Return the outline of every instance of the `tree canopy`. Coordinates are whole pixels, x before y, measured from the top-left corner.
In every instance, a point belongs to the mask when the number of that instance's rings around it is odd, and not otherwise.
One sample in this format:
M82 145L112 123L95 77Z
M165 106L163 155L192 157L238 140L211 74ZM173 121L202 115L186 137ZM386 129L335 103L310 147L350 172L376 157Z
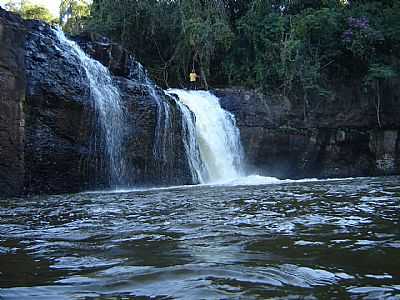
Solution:
M56 17L52 15L50 11L45 7L23 0L8 0L5 4L5 8L10 11L12 11L18 14L25 19L32 19L41 20L51 24L57 23Z
M86 24L90 13L90 7L88 1L80 0L61 0L60 7L60 15L59 22L62 26L64 31L68 32L72 34L77 34L84 30Z
M85 30L93 31L107 36L133 52L138 60L144 64L158 83L166 87L184 85L190 70L194 67L199 74L204 87L233 85L254 88L261 88L265 91L287 95L292 93L303 94L306 98L312 95L329 96L330 84L338 79L363 81L368 89L373 88L377 81L386 81L399 77L400 59L400 1L394 0L115 0L94 0L90 3L83 0L62 0L60 11L60 21L65 31L75 34ZM46 9L29 5L19 7L19 13L24 17L51 20ZM10 8L15 0L10 2Z
M399 64L400 30L400 1L390 0L379 1L355 0L176 0L143 0L139 1L121 0L93 0L88 28L111 37L135 53L138 59L142 61L161 85L179 85L185 82L188 71L194 66L201 76L204 86L237 85L262 88L269 91L290 94L293 89L300 90L307 94L314 93L322 95L328 92L324 83L335 77L346 78L350 77L368 80L375 78L378 70L390 77L397 76Z

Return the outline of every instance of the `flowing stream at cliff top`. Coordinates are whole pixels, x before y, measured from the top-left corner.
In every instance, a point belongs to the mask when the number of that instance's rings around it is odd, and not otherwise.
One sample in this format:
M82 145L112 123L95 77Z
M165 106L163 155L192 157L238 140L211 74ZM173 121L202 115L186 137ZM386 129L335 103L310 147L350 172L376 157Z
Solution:
M329 181L297 182L249 186L201 186L133 191L125 193L105 192L3 199L0 195L0 300L54 300L169 299L377 299L397 300L400 295L400 177L385 177Z
M123 186L127 182L125 176L125 167L126 163L123 153L124 128L126 125L126 119L124 113L118 88L114 84L108 69L99 62L91 58L74 42L67 39L62 31L59 29L54 31L60 43L61 51L73 59L78 61L85 71L85 76L89 81L90 93L97 115L96 130L100 130L102 137L101 143L95 142L96 147L104 147L108 167L109 179L110 185L114 187Z
M240 140L240 133L236 125L234 116L222 108L217 97L208 91L191 91L175 89L169 89L168 93L178 95L180 100L184 104L194 113L196 119L195 126L195 132L200 151L201 159L205 166L205 173L202 169L195 172L201 174L200 179L208 182L225 182L234 180L243 176L243 152ZM193 157L192 161L196 161ZM195 153L190 155L197 155Z

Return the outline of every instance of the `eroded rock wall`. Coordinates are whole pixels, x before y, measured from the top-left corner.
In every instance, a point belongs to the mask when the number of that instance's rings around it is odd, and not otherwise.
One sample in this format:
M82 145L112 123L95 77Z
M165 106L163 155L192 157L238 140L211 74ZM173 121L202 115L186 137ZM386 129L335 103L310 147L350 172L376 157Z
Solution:
M39 193L51 193L74 192L95 187L104 187L106 183L105 176L101 158L104 151L96 145L96 137L95 111L90 96L90 89L85 71L79 61L63 52L55 33L50 27L40 22L33 21L26 24L27 30L25 48L25 61L27 82L26 97L25 184L26 192Z
M24 115L26 78L25 75L24 54L25 32L23 29L22 21L18 16L11 15L0 9L0 194L17 194L22 192L24 188L24 143L25 123Z
M132 80L125 78L119 77L118 82L123 100L127 105L128 120L129 127L128 127L130 139L126 143L127 150L129 154L127 163L130 171L131 184L136 186L141 185L171 185L194 184L193 180L185 151L182 123L182 113L179 109L174 100L157 87L151 86L141 80ZM166 118L166 114L162 113L158 120L158 105L154 97L158 97L159 101L165 101L169 110L168 114L169 122ZM165 134L164 138L160 136L164 145L158 145L158 149L154 149L157 140L156 129ZM165 129L157 128L157 119L160 127L168 127Z
M377 122L376 105L373 94L367 99L356 89L342 87L333 98L309 109L306 116L303 103L297 103L284 97L268 97L258 92L239 89L221 89L214 92L220 97L222 106L236 116L250 171L265 175L286 178L371 176L400 174L400 150L399 146L400 116L400 95L392 88L388 88L382 96L381 128Z
M89 81L80 61L65 52L53 29L47 24L37 21L26 21L0 8L0 196L27 193L62 193L105 188L109 187L109 177L104 145L96 119L96 105L91 97ZM119 89L128 120L125 129L127 133L121 151L125 152L129 177L128 185L165 185L193 183L183 144L182 115L174 100L168 96L149 79L145 70L128 52L118 45L97 38L81 37L78 40L82 48L90 55L109 68ZM165 129L163 112L159 110L160 103L168 108L170 120L168 127L162 133L162 145L165 150L162 156L155 154L155 134L161 127Z

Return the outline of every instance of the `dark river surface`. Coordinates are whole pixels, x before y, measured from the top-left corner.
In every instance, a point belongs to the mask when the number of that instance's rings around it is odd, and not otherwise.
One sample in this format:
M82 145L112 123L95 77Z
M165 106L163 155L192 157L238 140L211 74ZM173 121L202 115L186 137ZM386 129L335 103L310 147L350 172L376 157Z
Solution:
M0 200L0 299L323 299L400 299L400 177L387 177L331 181L301 182L251 186L204 186L115 193L90 193L56 196L38 196L26 198Z

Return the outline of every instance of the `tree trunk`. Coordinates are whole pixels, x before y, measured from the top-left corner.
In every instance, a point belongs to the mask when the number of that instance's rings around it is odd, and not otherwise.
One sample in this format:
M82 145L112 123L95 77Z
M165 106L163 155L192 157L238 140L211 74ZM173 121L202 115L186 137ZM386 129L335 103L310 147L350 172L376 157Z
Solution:
M379 127L380 128L382 128L381 120L380 116L381 104L380 87L379 80L376 80L376 84L377 98L376 109L377 119Z
M201 80L203 81L205 90L208 90L208 84L204 70L202 65L201 63L200 68Z

